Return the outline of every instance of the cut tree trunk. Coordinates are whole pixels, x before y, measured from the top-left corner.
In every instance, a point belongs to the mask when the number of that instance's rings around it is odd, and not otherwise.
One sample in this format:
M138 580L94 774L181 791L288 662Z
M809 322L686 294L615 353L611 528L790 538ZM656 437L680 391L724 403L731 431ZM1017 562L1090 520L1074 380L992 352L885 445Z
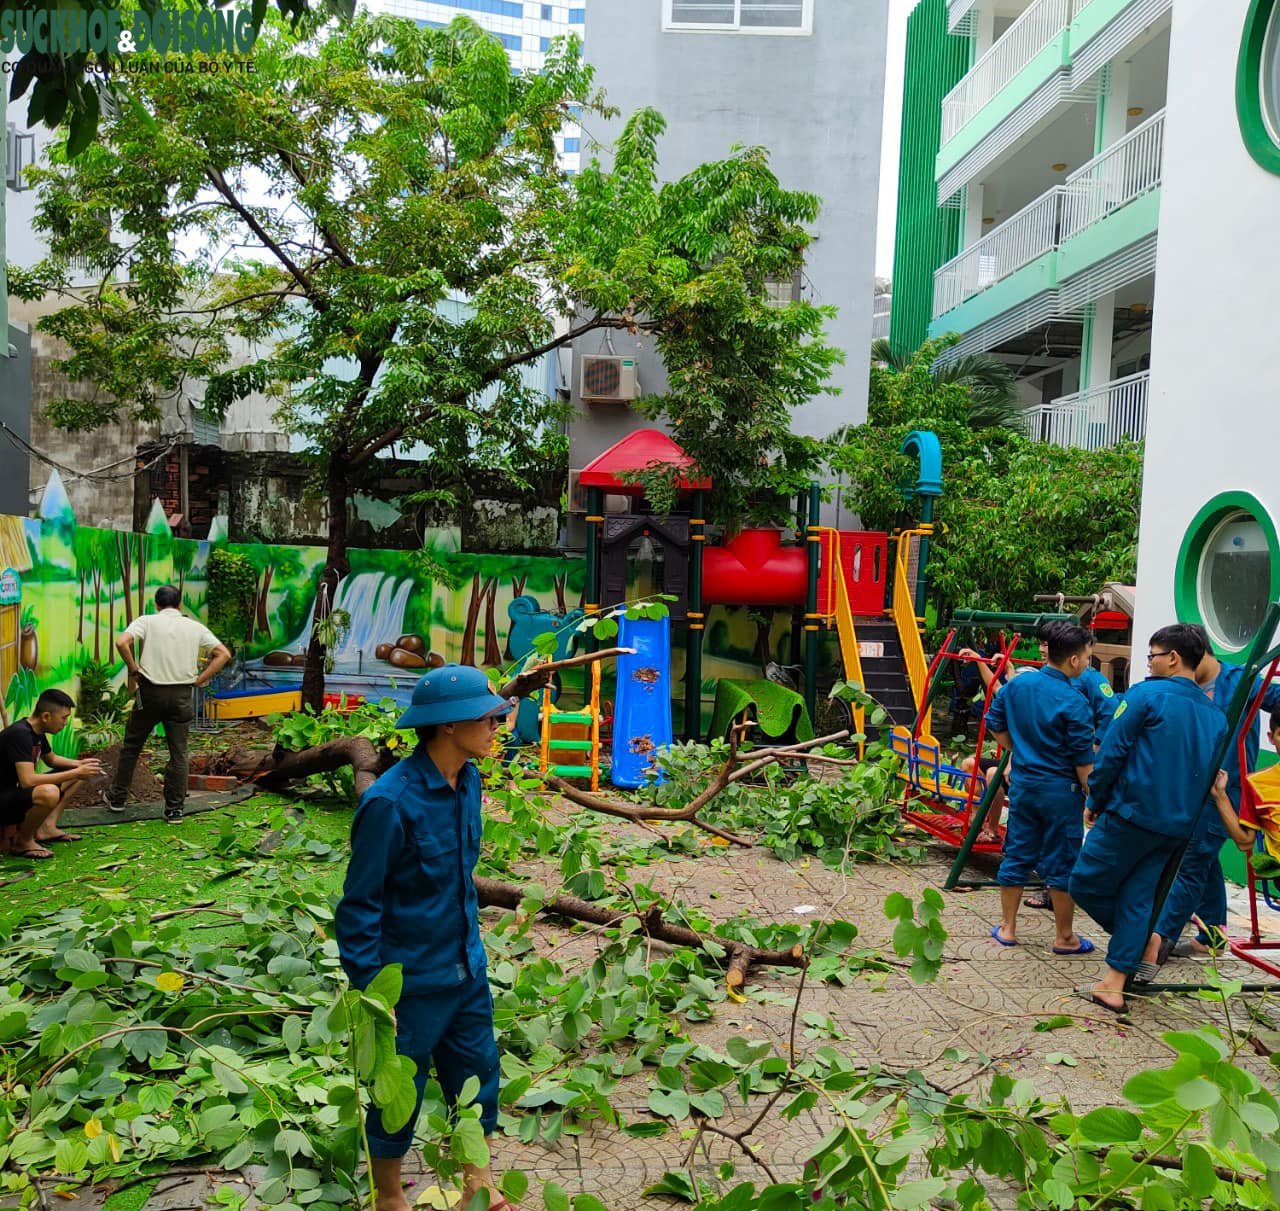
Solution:
M327 495L329 532L326 563L319 582L313 614L313 623L326 616L336 600L339 582L349 573L347 515L348 488L344 465L332 456L327 481ZM318 712L322 709L325 683L325 650L313 625L307 649L303 680L302 704Z

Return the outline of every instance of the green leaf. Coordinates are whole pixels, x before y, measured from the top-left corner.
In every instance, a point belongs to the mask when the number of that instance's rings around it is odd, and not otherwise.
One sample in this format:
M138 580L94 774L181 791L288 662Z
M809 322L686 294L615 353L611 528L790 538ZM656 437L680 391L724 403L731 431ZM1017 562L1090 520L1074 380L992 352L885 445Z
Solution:
M1146 1070L1139 1073L1126 1082L1122 1091L1126 1099L1140 1106L1152 1106L1168 1100L1173 1096L1174 1086L1167 1073L1156 1070Z
M247 1163L253 1158L255 1151L252 1139L244 1138L236 1144L225 1154L220 1163L222 1169L228 1171L237 1170Z
M373 1084L371 1096L382 1112L385 1125L389 1131L396 1132L408 1122L417 1103L417 1092L414 1079L417 1071L416 1064L410 1057L397 1055L381 1068Z
M1083 1137L1097 1144L1110 1144L1136 1142L1142 1135L1142 1120L1132 1112L1114 1107L1101 1107L1083 1116L1078 1125Z
M481 1123L477 1118L462 1118L458 1123L451 1138L450 1153L453 1159L460 1164L467 1164L482 1168L489 1164L490 1154Z
M545 1211L571 1211L569 1200L565 1192L556 1182L546 1182L543 1187L542 1194Z
M291 1054L298 1052L302 1045L303 1033L303 1024L301 1018L296 1016L290 1016L285 1019L282 1028L282 1040Z
M643 1197L660 1196L671 1196L690 1203L698 1202L699 1196L688 1174L680 1171L666 1171L659 1180L643 1190Z
M1045 1059L1048 1064L1075 1067L1078 1065L1078 1060L1072 1055L1068 1053L1057 1051L1046 1053Z
M70 949L63 956L63 963L73 971L86 972L99 972L103 970L102 966L97 956L91 952L83 949Z
M1038 1022L1033 1030L1040 1033L1049 1032L1069 1027L1073 1024L1074 1019L1064 1015L1057 1015L1048 1019Z
M507 1169L499 1180L499 1186L502 1193L508 1200L518 1202L524 1199L529 1187L529 1177L520 1169Z
M1209 1108L1219 1101L1221 1094L1217 1086L1202 1078L1194 1078L1179 1086L1175 1091L1175 1099L1182 1108L1189 1111L1201 1111Z
M684 1091L678 1090L655 1089L650 1094L648 1101L649 1108L655 1115L681 1120L688 1117L690 1108L690 1098Z
M1140 1204L1141 1211L1177 1211L1177 1204L1172 1194L1161 1178L1143 1185Z
M1206 1147L1200 1143L1190 1142L1184 1147L1182 1176L1190 1194L1197 1200L1208 1199L1216 1190L1218 1181L1213 1161Z
M365 990L366 995L377 998L392 1009L398 1004L403 989L403 966L397 963L383 967L370 982Z
M893 1191L891 1195L893 1206L901 1211L913 1211L941 1195L946 1189L948 1184L945 1178L937 1177L907 1182Z
M1207 1063L1215 1063L1226 1057L1228 1050L1224 1042L1203 1030L1198 1032L1176 1031L1166 1032L1161 1036L1170 1046L1181 1053L1190 1054Z
M220 1061L214 1061L211 1066L212 1074L223 1092L233 1094L243 1094L249 1092L249 1087L236 1072Z
M287 1187L283 1179L276 1177L259 1182L254 1192L255 1199L259 1204L266 1205L277 1204L286 1200L288 1192Z

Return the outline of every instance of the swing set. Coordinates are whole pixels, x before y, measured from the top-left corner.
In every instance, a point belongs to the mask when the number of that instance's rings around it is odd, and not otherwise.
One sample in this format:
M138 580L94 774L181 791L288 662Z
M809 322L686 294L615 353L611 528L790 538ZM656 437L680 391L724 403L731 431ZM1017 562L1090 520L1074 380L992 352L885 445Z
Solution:
M895 727L889 736L890 750L903 761L899 776L906 784L903 800L903 818L940 841L959 849L945 888L989 886L991 880L965 880L960 877L971 853L998 854L1003 845L1004 827L995 820L989 830L997 839L979 839L993 803L1005 783L1009 754L996 745L996 764L988 776L980 766L988 729L988 715L995 692L1016 665L1039 667L1039 661L1015 658L1023 633L1035 633L1042 624L1056 620L1071 621L1072 614L1023 614L957 610L951 628L928 668L921 707L911 728ZM944 686L957 684L957 672L963 665L995 664L982 699L972 770L967 771L945 759L941 747L931 730L932 709ZM955 646L960 631L1000 627L998 651L991 657L964 655Z

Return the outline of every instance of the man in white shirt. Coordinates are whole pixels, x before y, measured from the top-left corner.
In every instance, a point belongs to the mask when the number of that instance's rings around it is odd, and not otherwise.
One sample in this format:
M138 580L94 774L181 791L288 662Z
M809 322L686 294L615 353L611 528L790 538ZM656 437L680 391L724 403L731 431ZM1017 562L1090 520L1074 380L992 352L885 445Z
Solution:
M136 685L136 698L128 720L114 783L105 796L112 811L123 811L139 756L156 726L163 723L170 756L164 775L165 821L176 824L182 820L188 780L188 734L194 711L192 687L206 685L231 658L231 653L205 625L180 613L181 595L175 587L165 585L154 594L158 613L135 618L115 642L128 670L131 689ZM199 666L201 656L212 654L202 671Z

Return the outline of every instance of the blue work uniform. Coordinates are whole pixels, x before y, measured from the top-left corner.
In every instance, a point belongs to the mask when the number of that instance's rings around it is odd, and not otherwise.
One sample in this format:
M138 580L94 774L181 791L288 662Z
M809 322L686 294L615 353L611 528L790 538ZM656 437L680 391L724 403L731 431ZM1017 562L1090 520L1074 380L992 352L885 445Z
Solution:
M384 965L403 964L403 993L396 1008L398 1052L416 1061L417 1104L406 1125L396 1132L385 1131L379 1109L370 1107L367 1132L372 1156L386 1159L408 1152L431 1064L448 1099L456 1098L469 1075L480 1079L479 1102L486 1134L495 1130L498 1110L499 1058L494 1036L493 1011L478 917L478 899L472 876L478 858L482 831L480 775L472 763L464 763L452 787L421 747L382 776L364 793L352 823L351 858L335 920L340 958L354 988L364 988Z
M1210 804L1205 808L1200 825L1188 847L1154 930L1163 938L1178 939L1194 913L1205 926L1222 927L1226 924L1227 908L1225 881L1219 853L1227 838L1227 832L1217 811ZM1212 701L1225 717L1244 675L1243 666L1223 661L1217 678L1207 690ZM1240 805L1241 779L1238 744L1243 716L1229 743L1221 766L1228 772L1227 794L1238 815ZM1256 722L1245 737L1246 759L1249 770L1256 768L1259 746L1259 729ZM1270 712L1280 705L1280 684L1267 687L1261 709ZM1198 931L1199 940L1206 945L1222 943L1203 928ZM1249 701L1260 689L1261 678L1256 678Z
M1148 939L1156 889L1166 865L1196 828L1214 772L1213 763L1226 731L1226 719L1192 680L1182 677L1150 679L1129 688L1099 748L1090 782L1090 809L1100 816L1083 843L1068 889L1077 903L1111 934L1106 963L1115 970L1130 973L1137 969Z
M1050 889L1066 889L1082 836L1083 793L1075 768L1093 763L1093 723L1085 698L1071 687L1071 679L1054 667L1047 666L1011 679L994 698L988 713L988 726L995 732L1009 732L1018 775L1009 787L1010 805L1002 861L996 878L1001 886L1024 887L1035 868Z
M1114 715L1119 700L1113 688L1102 673L1089 666L1080 676L1072 680L1071 684L1083 694L1089 706L1093 721L1095 744L1099 744Z

